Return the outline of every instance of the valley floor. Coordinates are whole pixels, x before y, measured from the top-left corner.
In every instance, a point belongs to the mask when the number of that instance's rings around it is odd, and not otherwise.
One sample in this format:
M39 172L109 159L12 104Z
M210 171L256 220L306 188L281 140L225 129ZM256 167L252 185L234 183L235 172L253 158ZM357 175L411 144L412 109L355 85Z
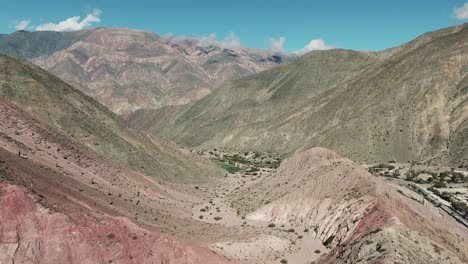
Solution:
M288 263L308 263L315 260L328 251L319 239L301 230L288 231L292 227L285 226L277 227L267 222L251 220L239 215L231 205L229 199L229 195L248 187L265 178L269 177L274 170L266 172L262 172L258 176L248 175L242 173L228 174L218 185L212 186L196 186L202 191L209 195L206 202L195 204L192 208L192 216L194 220L227 227L234 227L240 230L246 228L251 230L251 234L243 239L231 239L228 237L222 241L217 242L209 245L209 247L218 253L241 263L278 263L287 259Z

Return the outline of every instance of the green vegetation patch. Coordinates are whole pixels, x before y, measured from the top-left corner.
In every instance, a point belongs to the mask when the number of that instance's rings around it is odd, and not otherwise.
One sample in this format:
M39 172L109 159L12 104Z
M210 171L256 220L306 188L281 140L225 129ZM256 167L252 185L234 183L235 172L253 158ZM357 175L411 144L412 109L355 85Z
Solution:
M235 154L231 156L227 155L224 155L224 159L225 159L232 162L236 162L244 164L249 164L253 163L248 160L237 154Z
M234 173L240 171L241 169L239 167L228 164L217 160L213 160L213 162L230 173Z

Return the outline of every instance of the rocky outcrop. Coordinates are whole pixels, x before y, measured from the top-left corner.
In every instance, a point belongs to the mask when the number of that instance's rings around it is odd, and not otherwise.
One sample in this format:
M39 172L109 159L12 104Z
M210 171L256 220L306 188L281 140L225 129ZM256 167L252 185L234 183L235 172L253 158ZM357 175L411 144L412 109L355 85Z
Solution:
M337 154L323 148L314 148L288 160L281 166L276 175L252 189L256 192L266 193L263 203L269 203L246 215L248 219L260 220L268 222L273 222L279 225L283 224L290 225L304 229L308 229L324 242L334 236L332 244L337 245L348 237L363 216L370 212L376 202L374 195L375 185L372 178L363 176L366 172L349 160L341 158Z

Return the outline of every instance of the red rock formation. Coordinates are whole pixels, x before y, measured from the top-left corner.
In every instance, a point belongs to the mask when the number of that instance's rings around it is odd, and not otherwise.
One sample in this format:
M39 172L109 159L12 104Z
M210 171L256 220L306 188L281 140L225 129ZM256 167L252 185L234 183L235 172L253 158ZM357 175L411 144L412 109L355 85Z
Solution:
M0 186L0 263L224 263L223 259L206 248L185 244L172 237L149 231L139 227L127 219L90 211L86 212L71 205L58 211L47 208L47 203L42 198L31 193L28 189L16 185L12 185L2 182Z

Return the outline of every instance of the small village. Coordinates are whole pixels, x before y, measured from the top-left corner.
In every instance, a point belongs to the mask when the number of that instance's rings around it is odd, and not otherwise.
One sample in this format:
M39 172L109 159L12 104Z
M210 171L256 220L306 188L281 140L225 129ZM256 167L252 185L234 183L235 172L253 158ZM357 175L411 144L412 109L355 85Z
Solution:
M410 188L424 196L426 200L430 201L437 206L449 208L459 214L456 218L468 219L468 170L461 168L453 168L441 166L430 166L419 164L400 163L390 162L389 163L370 166L366 166L369 172L375 176L386 177L390 179L400 180L399 184ZM453 212L448 212L452 214Z
M264 172L269 172L278 168L284 157L276 153L261 153L252 151L246 152L232 151L219 149L213 148L215 149L203 150L198 150L194 149L190 151L210 160L211 160L224 169L231 173L242 172L246 174L255 176Z

